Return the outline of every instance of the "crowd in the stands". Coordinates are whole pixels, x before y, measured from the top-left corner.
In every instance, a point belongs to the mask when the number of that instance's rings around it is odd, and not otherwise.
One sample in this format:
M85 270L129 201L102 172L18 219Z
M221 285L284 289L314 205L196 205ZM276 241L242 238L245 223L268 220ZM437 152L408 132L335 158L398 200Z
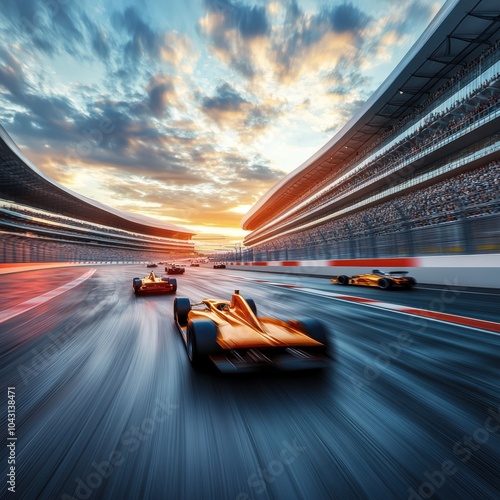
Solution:
M378 156L361 170L352 174L333 186L329 191L321 195L299 211L295 212L292 216L294 218L330 202L368 182L372 182L382 174L388 175L399 165L421 150L451 135L466 126L470 126L474 121L484 116L484 112L491 112L500 105L500 75L496 75L495 80L487 81L482 87L456 104L453 109L445 109L440 113L432 114L426 122L412 135L400 141L382 155ZM493 82L499 85L496 92L487 90ZM478 103L476 98L481 91L488 94Z
M88 230L89 234L105 237L105 235L114 236L118 235L137 240L141 239L160 243L171 242L178 243L178 239L159 237L130 232L111 227L80 220L46 212L4 201L0 206L0 220L5 219L13 219L18 214L25 217L18 217L19 222L28 224L35 228L40 228L72 232L75 228Z
M337 197L376 177L381 174L389 172L410 154L414 154L433 143L439 141L463 128L499 106L500 73L496 74L453 105L438 113L431 113L417 131L392 146L390 150L378 155L360 171L356 172L355 166L359 160L380 147L406 125L420 119L430 105L434 106L453 92L457 91L457 86L463 85L475 75L480 64L484 64L486 60L500 49L500 39L461 69L440 88L401 119L398 123L387 130L375 141L339 169L337 169L321 183L322 188L334 182L336 184L325 194L321 194L304 208L294 214L294 216L311 210L331 200L333 196ZM318 185L303 194L303 200L318 190ZM342 181L334 181L347 174Z
M10 234L4 233L0 239L0 262L127 262L152 262L167 261L174 258L174 253L170 255L164 252L125 249L95 245L65 243L44 238L36 238L32 236Z
M267 243L254 247L254 251L273 250L284 248L300 248L329 242L395 232L449 222L464 218L477 217L500 212L500 161L494 161L486 165L439 182L427 187L398 197L375 206L333 219L318 227L277 239Z

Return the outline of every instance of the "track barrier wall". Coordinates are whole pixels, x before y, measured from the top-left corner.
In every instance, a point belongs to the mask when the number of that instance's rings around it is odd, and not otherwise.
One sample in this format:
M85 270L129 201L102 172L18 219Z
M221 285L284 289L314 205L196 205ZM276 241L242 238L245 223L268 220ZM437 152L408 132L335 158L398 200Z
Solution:
M418 281L416 283L438 285L478 287L485 288L500 288L500 254L485 254L479 255L437 256L390 258L374 258L322 260L273 261L255 262L226 262L227 269L234 269L275 273L300 274L329 277L336 275L351 275L371 272L374 268L384 271L406 271Z

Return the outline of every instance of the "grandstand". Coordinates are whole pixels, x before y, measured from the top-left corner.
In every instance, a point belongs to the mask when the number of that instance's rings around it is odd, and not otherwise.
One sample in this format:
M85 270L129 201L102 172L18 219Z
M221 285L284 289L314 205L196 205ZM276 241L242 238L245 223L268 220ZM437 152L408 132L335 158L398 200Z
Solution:
M252 231L245 239L246 250L229 259L254 261L273 260L390 257L424 255L491 253L500 251L500 19L497 0L449 0L406 56L382 85L342 129L322 148L308 160L284 178L262 197L243 219L241 228Z
M191 239L194 234L187 229L140 215L117 210L75 193L51 180L25 157L4 129L0 126L0 262L94 262L98 261L119 262L154 261L195 255L194 244Z

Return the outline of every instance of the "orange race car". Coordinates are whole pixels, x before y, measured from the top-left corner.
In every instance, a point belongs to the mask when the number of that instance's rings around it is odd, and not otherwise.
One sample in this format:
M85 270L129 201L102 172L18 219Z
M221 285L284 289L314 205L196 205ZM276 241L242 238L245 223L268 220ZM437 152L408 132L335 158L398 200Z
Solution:
M407 276L408 272L406 271L399 271L383 272L379 270L374 270L370 273L353 275L353 276L340 275L332 277L330 281L333 283L343 285L360 285L377 287L385 290L396 286L410 289L414 287L417 283L415 278Z
M330 354L330 340L328 332L322 323L315 319L301 319L285 321L264 317L258 317L256 306L253 300L243 298L236 289L231 300L205 299L198 303L192 304L188 298L175 298L174 303L174 318L186 346L188 357L193 367L205 367L214 364L221 372L241 372L262 369L285 369L290 370L326 368Z
M176 293L177 287L177 280L164 275L158 278L152 270L149 275L143 278L133 278L133 287L135 294L148 293Z

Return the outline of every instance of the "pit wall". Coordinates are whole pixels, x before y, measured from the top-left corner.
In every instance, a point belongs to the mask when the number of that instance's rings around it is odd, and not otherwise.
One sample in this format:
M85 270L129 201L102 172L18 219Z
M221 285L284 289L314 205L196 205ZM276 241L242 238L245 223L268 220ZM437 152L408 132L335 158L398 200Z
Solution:
M248 270L274 273L301 274L330 277L336 275L350 275L370 272L374 269L379 269L383 271L407 271L421 284L465 286L487 288L500 288L500 254L433 256L402 258L383 258L359 259L281 261L255 262L226 262L226 269Z

